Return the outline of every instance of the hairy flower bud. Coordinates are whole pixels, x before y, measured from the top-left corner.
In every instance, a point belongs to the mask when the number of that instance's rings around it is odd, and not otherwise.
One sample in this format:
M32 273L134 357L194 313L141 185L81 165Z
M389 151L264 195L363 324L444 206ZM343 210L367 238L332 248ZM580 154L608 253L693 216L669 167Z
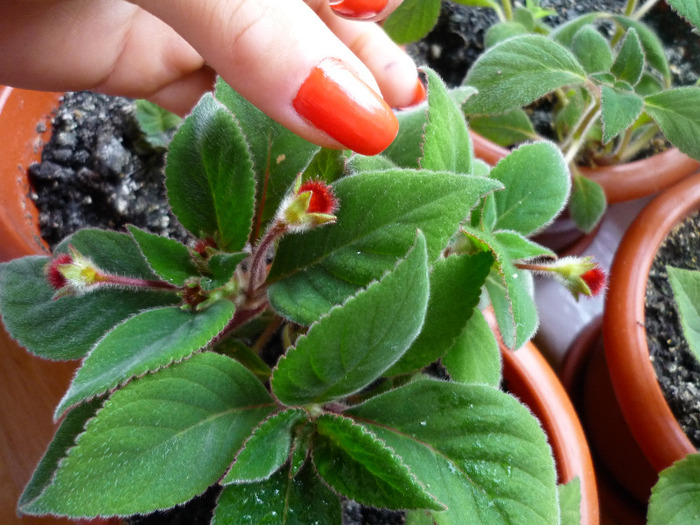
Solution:
M299 232L328 223L336 222L336 218L334 214L338 206L338 202L333 192L333 188L322 180L312 180L301 184L301 175L296 180L292 193L286 197L280 206L277 216L277 222L286 225L290 231Z
M54 299L66 296L82 295L88 288L100 282L101 278L101 272L91 260L78 252L73 246L69 246L69 254L60 254L55 257L48 266L46 272L48 282L53 288L57 290Z

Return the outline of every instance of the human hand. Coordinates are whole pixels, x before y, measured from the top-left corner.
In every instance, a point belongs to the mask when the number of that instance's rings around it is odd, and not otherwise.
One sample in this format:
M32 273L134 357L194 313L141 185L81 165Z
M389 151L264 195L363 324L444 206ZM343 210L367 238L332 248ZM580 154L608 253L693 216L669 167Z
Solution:
M346 147L365 154L380 153L393 139L398 125L388 106L401 107L410 105L422 96L414 63L372 21L386 17L402 0L389 0L384 8L373 15L383 0L329 0L286 0L169 0L133 0L133 4L122 0L13 0L0 4L0 83L33 89L62 91L87 89L137 98L147 98L182 115L188 111L204 91L211 90L215 72L260 109L292 131L317 144L332 147ZM353 6L366 6L367 10L353 12ZM351 20L354 13L363 21Z

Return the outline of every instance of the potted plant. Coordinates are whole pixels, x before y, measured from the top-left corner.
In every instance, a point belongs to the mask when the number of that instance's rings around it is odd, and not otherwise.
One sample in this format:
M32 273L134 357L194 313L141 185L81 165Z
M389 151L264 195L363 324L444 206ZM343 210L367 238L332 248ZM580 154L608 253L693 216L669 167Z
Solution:
M657 373L650 357L647 322L649 303L647 292L650 272L660 248L673 230L700 207L700 175L696 174L676 184L659 195L642 211L623 236L612 266L603 319L593 324L576 342L567 355L563 370L563 381L577 405L594 453L604 467L639 505L645 505L661 472L697 450L680 425L661 388ZM653 302L667 305L662 308L675 317L672 297L669 292L666 303L662 303L657 295ZM696 255L677 248L670 251L692 262ZM666 270L654 270L655 280L667 282ZM681 344L677 341L669 341L679 353ZM684 288L690 295L694 289L687 284ZM670 325L665 318L661 324Z
M684 107L700 95L698 87L671 88L671 75L663 45L653 30L639 20L655 3L650 1L637 8L636 2L627 2L622 13L590 12L551 28L542 19L551 13L534 1L514 9L509 0L498 2L459 1L468 5L489 6L497 15L497 22L485 32L486 49L470 67L464 82L480 91L464 105L472 129L484 136L474 135L475 151L487 162L494 163L508 152L504 147L546 133L562 147L573 174L572 199L569 208L572 219L582 231L592 232L604 212L607 202L619 202L652 194L696 170L700 154L694 142L687 139L698 124L698 116ZM660 131L676 147L643 160L631 161ZM403 21L412 14L421 21L434 23L432 8L407 3L395 16ZM670 4L694 25L692 6L682 1L675 1ZM397 38L414 38L421 33L407 33L416 26L404 23L406 30L397 32ZM532 111L541 123L537 128L531 123ZM439 2L423 2L436 7Z
M220 81L215 96L207 94L180 127L169 149L166 183L171 206L184 226L200 240L190 246L131 227L124 233L86 229L68 238L53 254L13 260L0 267L0 308L7 331L32 353L55 360L83 359L54 416L64 420L18 504L22 513L82 516L143 514L183 503L215 484L223 485L213 522L238 522L243 515L300 516L300 521L338 522L340 509L337 492L367 505L410 510L413 519L459 523L470 511L530 522L530 515L557 522L561 503L577 514L577 489L567 485L559 499L552 454L536 419L511 396L494 387L500 381L498 345L476 305L485 286L506 345L522 346L537 328L536 311L528 289L531 272L551 274L577 294L591 294L601 285L598 267L586 259L557 260L550 251L526 239L560 212L568 196L569 178L557 147L545 142L520 147L493 169L473 159L466 123L438 77L429 71L429 105L403 114L399 139L382 158L318 149L283 130ZM441 358L452 383L425 376L423 368ZM517 176L526 167L540 171L542 183L534 189Z

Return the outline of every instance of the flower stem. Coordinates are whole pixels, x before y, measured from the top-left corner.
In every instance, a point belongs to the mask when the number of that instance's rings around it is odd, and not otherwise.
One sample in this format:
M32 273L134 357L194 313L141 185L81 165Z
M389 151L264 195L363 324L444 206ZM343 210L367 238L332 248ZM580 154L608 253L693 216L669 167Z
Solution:
M136 288L143 288L157 290L180 291L181 288L165 281L155 280L151 280L101 273L95 274L95 283L102 283L116 286L120 286Z
M278 221L271 226L259 243L253 250L250 271L250 278L248 288L246 294L250 297L254 296L257 289L264 283L266 276L267 254L272 244L288 230L288 224Z

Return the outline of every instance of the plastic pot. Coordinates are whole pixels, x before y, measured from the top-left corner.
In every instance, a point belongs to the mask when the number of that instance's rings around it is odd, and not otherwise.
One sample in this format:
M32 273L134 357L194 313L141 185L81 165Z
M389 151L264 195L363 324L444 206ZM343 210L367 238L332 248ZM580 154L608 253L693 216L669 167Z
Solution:
M38 215L35 205L28 196L30 191L26 168L33 162L40 160L41 148L50 135L51 112L57 107L60 94L22 90L8 87L0 87L0 147L3 153L0 157L0 194L2 201L0 208L0 261L6 261L21 256L47 252L46 244L41 240L38 227Z
M700 208L700 173L683 180L665 191L649 203L636 218L623 237L613 262L610 275L610 285L605 306L603 328L606 358L615 392L623 414L637 442L652 466L659 472L677 460L696 450L675 419L663 395L650 361L645 328L645 293L648 274L656 252L670 230L689 214Z

